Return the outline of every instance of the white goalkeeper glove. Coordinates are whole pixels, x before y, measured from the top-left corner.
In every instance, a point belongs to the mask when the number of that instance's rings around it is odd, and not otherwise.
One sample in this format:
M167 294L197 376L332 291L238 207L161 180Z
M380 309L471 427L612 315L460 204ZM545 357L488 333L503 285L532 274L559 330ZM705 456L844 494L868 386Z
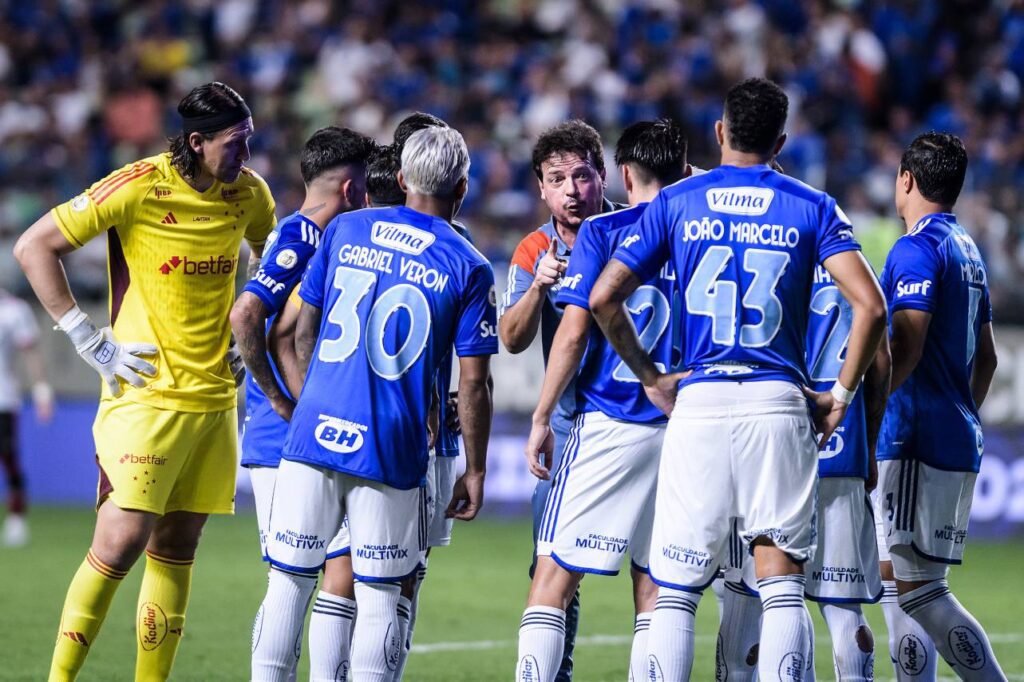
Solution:
M116 340L110 327L97 329L87 315L76 306L63 316L57 326L68 335L80 356L100 374L114 397L121 396L123 389L117 378L120 377L138 389L145 385L145 379L139 374L154 377L157 371L155 366L137 356L142 355L155 355L158 349L155 345L134 343L122 344Z

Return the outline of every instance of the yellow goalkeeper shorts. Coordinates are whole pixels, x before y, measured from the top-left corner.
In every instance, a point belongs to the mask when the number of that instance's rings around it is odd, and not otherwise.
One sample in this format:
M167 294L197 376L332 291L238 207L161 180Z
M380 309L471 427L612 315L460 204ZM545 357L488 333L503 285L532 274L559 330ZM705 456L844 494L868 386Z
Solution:
M107 497L120 508L163 514L176 511L233 514L237 463L237 417L235 409L198 413L167 410L123 400L102 400L93 427L93 432L100 474L97 495L97 508Z

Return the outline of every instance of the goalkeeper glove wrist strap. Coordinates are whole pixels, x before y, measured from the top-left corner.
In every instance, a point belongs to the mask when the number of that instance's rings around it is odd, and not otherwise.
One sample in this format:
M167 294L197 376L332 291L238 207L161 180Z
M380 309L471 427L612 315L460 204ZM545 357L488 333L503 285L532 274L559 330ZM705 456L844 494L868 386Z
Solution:
M97 332L97 328L86 313L85 313L76 305L61 317L56 328L65 332L75 346L76 350L80 350L89 344Z

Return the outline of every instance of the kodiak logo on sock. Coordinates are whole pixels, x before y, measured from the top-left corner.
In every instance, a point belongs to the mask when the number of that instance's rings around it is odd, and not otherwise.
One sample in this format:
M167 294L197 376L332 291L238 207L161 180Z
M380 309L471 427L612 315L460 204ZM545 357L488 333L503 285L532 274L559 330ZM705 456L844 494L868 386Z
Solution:
M927 651L922 641L912 634L906 634L900 641L898 651L898 662L904 673L911 676L919 674L924 670L927 664Z
M530 655L526 655L520 660L519 671L517 677L517 682L538 682L541 680L538 662L534 656Z
M804 655L799 652L791 651L784 656L779 666L779 679L785 682L803 682L805 675Z
M168 631L168 625L166 615L160 606L152 602L144 602L139 606L137 629L140 644L144 650L151 651L158 647L164 640Z
M984 648L978 636L971 628L964 626L956 626L950 630L948 637L949 645L958 663L971 670L979 670L984 667L986 662Z

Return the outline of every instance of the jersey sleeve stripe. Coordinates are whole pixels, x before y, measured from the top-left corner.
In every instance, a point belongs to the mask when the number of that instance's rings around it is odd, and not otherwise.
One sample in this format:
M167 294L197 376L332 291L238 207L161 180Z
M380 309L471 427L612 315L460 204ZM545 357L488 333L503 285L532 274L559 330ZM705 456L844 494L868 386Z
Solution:
M102 181L95 187L86 191L89 195L95 195L100 193L121 179L128 175L138 171L145 166L152 165L143 161L139 161L124 169L116 172L112 174Z
M119 236L115 227L107 231L108 245L108 262L110 289L110 322L112 327L116 324L125 295L131 283L131 275Z
M92 198L96 205L100 205L105 200L120 188L129 183L154 171L156 168L150 165L134 172L120 179L117 183L106 188L101 192L94 194Z
M535 264L538 256L543 252L548 249L551 243L550 237L542 232L536 231L522 239L513 256L512 264L518 266L523 270L531 275L535 275Z

